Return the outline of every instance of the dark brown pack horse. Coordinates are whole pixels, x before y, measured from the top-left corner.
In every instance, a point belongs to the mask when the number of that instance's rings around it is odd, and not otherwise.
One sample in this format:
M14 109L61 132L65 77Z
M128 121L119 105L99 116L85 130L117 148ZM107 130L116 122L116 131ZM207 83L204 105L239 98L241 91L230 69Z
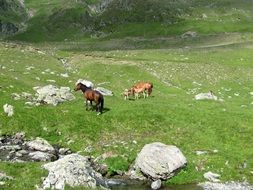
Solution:
M78 83L75 88L74 90L76 91L80 90L82 91L84 96L86 100L86 111L88 108L88 101L90 101L92 107L92 105L93 100L96 104L96 112L98 112L98 114L102 114L102 112L104 104L104 99L103 95L99 92L90 88L91 87L88 87L81 83Z

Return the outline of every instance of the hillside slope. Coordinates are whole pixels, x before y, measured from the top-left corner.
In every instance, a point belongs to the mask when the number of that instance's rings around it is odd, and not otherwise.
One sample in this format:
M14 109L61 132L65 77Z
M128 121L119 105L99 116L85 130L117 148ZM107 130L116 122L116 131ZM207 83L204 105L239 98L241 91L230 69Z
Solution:
M196 0L192 0L188 1L184 0L177 1L157 0L124 0L89 0L91 1L78 0L64 1L56 0L51 1L45 0L38 2L34 0L26 0L25 5L30 12L32 12L33 17L28 22L28 26L27 30L10 39L35 42L48 41L75 41L86 40L90 38L109 38L138 37L140 36L148 37L179 35L187 31L195 31L201 34L209 34L225 32L253 32L253 2L250 0L243 0L239 2L235 0L228 0L222 1L214 0L210 1Z
M11 35L15 33L16 33L24 28L26 20L28 19L28 14L26 10L22 1L16 0L0 0L0 36L7 35Z

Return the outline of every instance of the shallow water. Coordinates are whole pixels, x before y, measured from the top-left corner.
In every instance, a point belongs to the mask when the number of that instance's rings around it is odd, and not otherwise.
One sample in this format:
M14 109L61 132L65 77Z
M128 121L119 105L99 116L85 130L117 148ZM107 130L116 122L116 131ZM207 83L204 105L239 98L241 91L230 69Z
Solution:
M151 188L150 186L146 185L117 185L119 186L114 186L110 188L113 190L150 190ZM189 184L191 185L176 185L167 187L163 187L159 189L161 190L203 190L203 188L199 187L200 186Z
M151 189L150 185L146 184L143 184L139 182L132 182L134 181L128 182L124 181L123 183L115 184L110 186L112 190L149 190ZM200 187L195 184L189 184L185 185L173 185L160 188L160 190L202 190L204 189Z

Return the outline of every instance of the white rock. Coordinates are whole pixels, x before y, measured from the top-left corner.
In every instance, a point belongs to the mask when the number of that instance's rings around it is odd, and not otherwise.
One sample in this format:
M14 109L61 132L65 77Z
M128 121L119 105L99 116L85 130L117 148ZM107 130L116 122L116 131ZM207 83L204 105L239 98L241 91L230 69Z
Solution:
M62 87L58 88L52 85L46 85L48 86L40 87L34 87L33 89L37 91L37 97L36 101L39 102L45 103L47 104L51 104L55 106L65 101L70 101L74 99L75 99L75 97L71 92L70 88L68 87Z
M215 96L211 91L207 93L202 93L195 95L195 100L205 100L203 99L212 100L218 100L217 96Z
M32 152L27 155L33 160L36 161L43 161L41 162L51 161L55 159L56 159L55 155L54 155L50 153L38 151L34 151L36 152Z
M210 172L206 172L204 175L204 178L210 181L211 182L218 182L221 181L217 178L220 178L220 175L215 173L213 173L209 171Z
M39 137L38 136L35 140L29 141L24 144L29 148L29 149L43 152L49 152L54 153L55 150L54 150L53 146L48 143L49 142L44 139Z
M152 181L151 188L151 189L156 190L160 188L162 183L161 184L161 180L159 179L157 180L153 182Z
M45 81L55 83L57 81L50 79L49 79Z
M64 157L54 162L48 163L43 166L43 167L49 171L49 173L43 183L43 189L49 188L63 190L65 186L65 184L67 184L71 187L84 186L84 188L93 189L97 188L98 187L102 187L106 190L107 185L105 181L103 180L102 175L94 171L92 167L88 157L84 157L80 155L76 154L73 154L65 156Z
M196 151L196 155L208 154L207 153L209 152L205 151Z
M11 105L5 104L3 107L4 111L7 115L9 117L13 116L14 112L14 107Z
M65 78L68 78L69 77L68 73L62 73L59 75Z
M182 153L176 146L163 144L163 143L156 142L154 143L148 144L143 147L141 151L138 155L135 161L134 167L134 170L140 170L145 176L149 176L153 179L163 179L165 180L170 178L175 175L177 171L186 165L187 161L183 154Z

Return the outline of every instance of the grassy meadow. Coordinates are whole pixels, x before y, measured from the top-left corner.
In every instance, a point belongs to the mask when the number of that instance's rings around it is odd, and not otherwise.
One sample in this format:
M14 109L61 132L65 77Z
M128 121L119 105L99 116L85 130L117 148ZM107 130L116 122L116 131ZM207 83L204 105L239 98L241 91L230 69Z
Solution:
M43 0L39 2L32 0L25 0L24 4L30 16L23 30L0 41L0 111L0 136L11 135L23 131L28 139L42 137L54 145L69 147L72 151L95 158L107 152L116 156L102 161L109 165L109 173L114 174L117 170L126 171L135 159L137 154L145 144L158 141L167 144L173 144L180 148L188 160L188 165L177 175L163 184L187 184L205 181L203 174L210 171L221 175L221 181L247 181L253 184L253 137L253 33L253 11L252 0L229 0L219 1L189 0L171 1L169 5L167 0L160 1L157 13L151 4L159 1L129 1L134 3L132 12L122 11L117 1L113 1L112 8L98 15L89 13L89 5L98 2L94 0ZM94 111L86 111L81 91L73 93L77 99L55 106L48 105L36 106L25 105L26 100L14 100L11 94L26 92L35 94L33 87L46 85L67 86L73 89L76 81L81 78L92 81L95 85L114 91L114 97L105 97L105 106L104 113L98 117ZM0 170L15 178L0 187L9 190L32 189L43 182L41 178L48 174L40 168L44 163L16 163L0 162ZM138 81L151 81L154 85L152 96L146 99L132 100L125 101L121 93ZM212 91L221 101L202 100L197 102L194 98L195 94ZM7 103L14 106L14 115L8 118L1 107ZM0 16L2 20L17 22L19 17L13 13L11 17L7 14ZM188 31L196 32L196 37L183 38L181 35ZM57 58L65 58L70 66L65 67ZM202 155L195 154L200 150L209 152ZM170 19L170 15L164 15L163 12L178 16ZM60 76L68 72L68 78ZM157 20L153 15L163 17ZM173 12L166 10L172 6ZM148 4L152 8L144 9ZM149 2L144 7L142 2Z
M13 105L15 113L13 117L8 117L1 111L0 116L0 135L11 135L21 131L25 131L27 139L38 137L46 138L50 143L70 148L74 151L80 151L80 154L96 157L107 152L112 152L117 158L109 158L103 161L109 165L109 171L113 173L118 170L126 171L135 158L137 154L145 144L157 141L178 146L188 159L188 166L176 176L165 183L172 184L183 184L204 181L203 173L210 171L221 174L221 181L236 180L240 181L247 180L253 183L253 177L251 173L253 165L252 134L253 114L253 97L250 93L253 89L253 82L252 51L253 47L251 34L244 35L236 34L211 41L207 44L205 38L197 38L189 43L193 46L179 47L172 41L172 47L165 49L150 49L95 51L84 51L85 48L73 49L65 43L37 44L36 49L30 44L16 44L2 43L0 47L1 82L0 95L0 105L2 106L6 103ZM12 93L28 92L34 94L33 87L51 84L58 86L67 86L73 89L75 82L79 77L92 81L97 86L101 86L113 91L115 95L111 97L105 97L105 109L103 115L97 116L95 112L85 110L83 98L81 92L73 92L77 99L55 106L46 105L35 107L25 105L25 100L15 100L11 98ZM41 184L41 177L46 175L45 171L41 170L42 163L10 163L0 162L0 170L15 177L15 181L9 181L3 188L8 189L21 189L25 186L29 189L34 189L35 184ZM152 96L146 99L132 100L125 101L121 95L124 89L129 87L137 81L152 81L154 85ZM194 95L211 90L224 101L194 101ZM65 57L72 68L67 71L57 57ZM209 154L195 155L197 150L206 150ZM60 73L69 73L69 78L60 77ZM243 167L243 162L247 162L247 168ZM51 83L46 80L55 80L55 83ZM34 66L31 70L26 68ZM228 40L231 44L225 44Z

